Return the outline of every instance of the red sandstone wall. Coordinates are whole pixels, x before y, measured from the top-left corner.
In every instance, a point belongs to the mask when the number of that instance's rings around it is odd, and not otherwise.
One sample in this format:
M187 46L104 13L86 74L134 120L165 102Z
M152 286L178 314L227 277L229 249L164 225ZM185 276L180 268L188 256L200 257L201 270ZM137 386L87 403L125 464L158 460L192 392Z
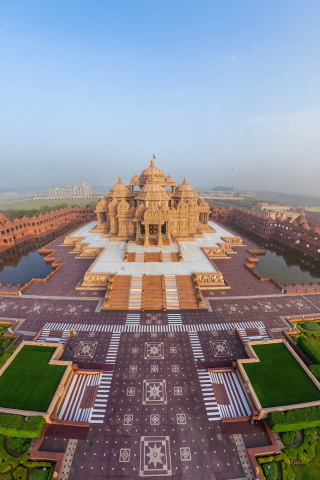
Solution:
M39 240L47 236L55 231L59 230L68 225L92 220L96 218L95 210L95 206L90 207L76 207L74 208L68 207L50 212L45 214L41 214L37 217L24 217L21 219L15 219L11 222L8 218L0 213L0 254L7 250L29 242L33 240Z
M227 223L232 222L253 233L263 238L270 238L275 239L303 253L305 253L316 259L320 260L320 232L316 229L303 224L291 223L287 221L273 220L264 215L237 207L233 208L219 208L210 206L210 219L214 221Z

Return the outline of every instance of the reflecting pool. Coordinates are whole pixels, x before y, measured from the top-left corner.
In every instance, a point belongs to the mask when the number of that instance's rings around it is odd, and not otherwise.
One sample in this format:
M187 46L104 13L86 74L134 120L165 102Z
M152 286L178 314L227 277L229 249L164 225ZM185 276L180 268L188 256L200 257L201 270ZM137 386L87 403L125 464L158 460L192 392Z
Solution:
M53 270L51 264L46 264L43 256L39 255L38 246L35 246L27 251L6 257L3 257L0 261L0 282L2 285L6 285L10 284L15 287L18 284L24 285L33 278L46 278Z
M239 227L231 224L230 227L257 244L262 248L267 250L265 255L259 255L259 261L253 270L262 277L273 277L279 284L291 284L295 282L300 285L303 282L308 283L312 282L317 283L320 281L320 263L311 257L297 251L273 239L263 239L258 236Z

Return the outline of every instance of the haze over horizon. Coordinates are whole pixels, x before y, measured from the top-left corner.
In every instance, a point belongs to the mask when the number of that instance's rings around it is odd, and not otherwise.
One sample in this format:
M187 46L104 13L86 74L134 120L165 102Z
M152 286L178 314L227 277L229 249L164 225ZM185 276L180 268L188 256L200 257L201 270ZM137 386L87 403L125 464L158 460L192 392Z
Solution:
M319 196L320 162L320 63L320 4L316 1L235 1L226 2L158 1L76 1L47 3L32 1L24 4L14 0L0 5L0 58L1 66L0 151L1 167L0 188L40 185L60 185L87 181L99 185L112 185L120 175L125 183L147 167L154 151L157 157L155 164L179 183L185 175L191 185L229 185L241 190L261 190Z

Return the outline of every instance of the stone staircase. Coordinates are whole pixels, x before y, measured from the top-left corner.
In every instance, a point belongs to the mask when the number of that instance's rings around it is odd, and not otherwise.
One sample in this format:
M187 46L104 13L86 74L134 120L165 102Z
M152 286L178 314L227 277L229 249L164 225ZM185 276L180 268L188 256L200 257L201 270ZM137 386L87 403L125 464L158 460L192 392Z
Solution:
M131 278L131 282L129 296L128 306L128 310L140 310L142 302L141 303L142 297L142 282L143 276L141 275L132 275Z
M131 286L131 276L127 275L116 275L114 278L113 288L110 294L109 307L110 310L128 310L129 294Z
M172 261L171 252L162 252L162 261L165 262L170 262Z
M197 309L199 308L198 304L195 290L193 282L191 277L186 275L182 275L180 276L176 276L176 280L178 289L178 293L180 302L180 309Z
M180 305L178 291L177 287L176 276L174 275L166 275L164 276L165 286L166 302L167 308L169 310L175 309L179 309Z
M142 306L146 310L163 310L163 288L164 290L162 275L154 275L150 276L146 274L143 278Z

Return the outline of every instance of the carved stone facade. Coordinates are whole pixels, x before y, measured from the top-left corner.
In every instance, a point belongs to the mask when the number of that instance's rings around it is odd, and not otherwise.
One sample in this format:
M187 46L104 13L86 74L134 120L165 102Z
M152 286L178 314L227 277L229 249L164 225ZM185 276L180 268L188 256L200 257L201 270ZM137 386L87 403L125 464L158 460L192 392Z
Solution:
M133 239L142 242L146 248L150 245L149 238L156 238L158 247L162 247L164 237L171 243L173 239L186 238L191 239L197 236L201 236L202 232L212 230L208 225L210 207L205 201L201 199L193 188L185 180L178 187L172 177L164 175L162 171L154 166L154 160L151 160L150 166L144 170L139 177L135 175L128 186L123 183L120 177L117 184L112 187L108 195L97 204L96 209L98 224L91 232L102 232L106 236L116 239Z
M211 289L219 287L224 287L225 289L226 285L223 276L220 272L213 273L203 272L198 272L194 274L194 282L199 288L206 289Z

